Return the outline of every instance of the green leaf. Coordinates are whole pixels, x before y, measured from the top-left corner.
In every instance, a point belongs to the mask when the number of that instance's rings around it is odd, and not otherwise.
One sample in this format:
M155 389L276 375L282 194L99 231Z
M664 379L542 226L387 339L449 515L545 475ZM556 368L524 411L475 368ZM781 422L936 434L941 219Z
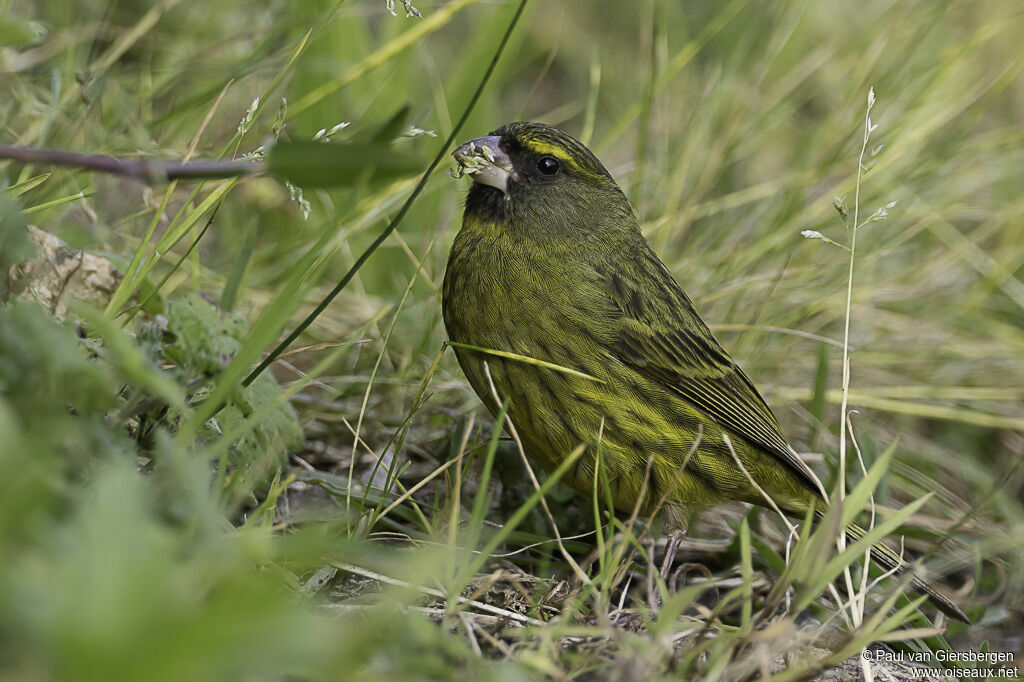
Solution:
M44 25L36 21L0 16L0 47L24 48L39 44L46 39L47 31Z
M19 196L38 186L47 180L53 173L47 172L29 178L4 189L1 191L11 196Z
M420 171L423 166L421 160L410 152L397 149L391 143L377 142L326 143L305 141L280 142L272 146L267 155L267 167L270 172L300 187L326 187L352 185L364 180L376 183L389 181L410 176Z
M870 497L887 471L898 441L894 441L877 460L864 477L846 497L842 502L842 511L841 524L844 529L855 520L858 514L868 506Z
M250 228L247 232L224 288L220 302L220 307L226 311L233 311L236 306L244 277L252 257L257 242L258 232L255 228Z
M136 299L145 311L152 315L156 315L165 313L166 302L164 294L150 278L144 276L138 284ZM130 265L130 258L125 255L101 250L93 252L96 256L103 257L110 261L119 272L124 273Z

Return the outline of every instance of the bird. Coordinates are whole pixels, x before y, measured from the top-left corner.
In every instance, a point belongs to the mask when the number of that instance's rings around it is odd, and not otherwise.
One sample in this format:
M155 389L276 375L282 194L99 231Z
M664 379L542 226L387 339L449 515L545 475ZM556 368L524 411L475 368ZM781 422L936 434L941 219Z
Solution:
M451 246L442 287L442 312L447 335L468 382L493 416L506 404L507 414L529 458L550 472L580 445L584 451L561 480L579 493L592 494L599 445L612 504L621 512L657 513L668 541L661 573L671 564L693 512L732 500L767 506L766 496L784 512L802 517L810 509L821 517L828 510L828 497L818 478L787 441L774 414L749 377L718 342L683 289L645 239L627 196L592 151L571 135L541 122L515 121L458 147L453 153L460 175L470 175L473 181L466 196L461 227ZM969 622L964 612L932 586L914 574L911 583L951 618ZM882 567L903 572L909 566L890 548L877 544L871 553ZM860 537L864 532L852 525L847 536Z

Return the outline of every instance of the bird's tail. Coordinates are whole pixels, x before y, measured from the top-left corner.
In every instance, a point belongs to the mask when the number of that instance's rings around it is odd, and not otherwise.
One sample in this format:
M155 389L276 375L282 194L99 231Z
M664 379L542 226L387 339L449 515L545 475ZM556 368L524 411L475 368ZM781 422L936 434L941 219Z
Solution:
M931 602L943 613L949 617L965 623L971 622L965 613L933 586L916 575L911 577L911 584L914 589L926 594ZM871 547L871 555L874 560L887 571L893 571L896 576L912 569L897 553L887 546L881 543L877 543ZM852 542L859 540L865 536L866 530L852 523L846 530L847 539Z

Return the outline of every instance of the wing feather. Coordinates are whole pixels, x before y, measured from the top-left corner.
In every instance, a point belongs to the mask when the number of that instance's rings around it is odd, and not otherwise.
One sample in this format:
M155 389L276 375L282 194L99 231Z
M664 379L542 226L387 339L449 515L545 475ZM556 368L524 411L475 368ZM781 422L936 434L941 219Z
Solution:
M698 315L692 303L665 268L655 260L658 266L646 274L653 280L648 284L670 293L666 296L642 296L645 287L620 275L614 275L607 289L621 317L614 352L619 360L639 373L677 395L734 435L738 435L776 457L790 468L816 493L822 494L819 480L789 446L772 411L744 372L729 356Z

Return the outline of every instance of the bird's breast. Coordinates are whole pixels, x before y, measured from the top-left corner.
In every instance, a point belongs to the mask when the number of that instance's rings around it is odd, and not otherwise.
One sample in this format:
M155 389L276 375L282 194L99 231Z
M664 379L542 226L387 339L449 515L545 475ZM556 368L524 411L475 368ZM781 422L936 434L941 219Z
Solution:
M542 247L520 241L503 234L480 234L464 229L455 240L450 254L443 285L443 313L447 331L452 341L525 356L572 367L604 354L601 348L611 342L607 337L608 326L602 324L602 303L589 283L590 276L581 264L543 251Z

